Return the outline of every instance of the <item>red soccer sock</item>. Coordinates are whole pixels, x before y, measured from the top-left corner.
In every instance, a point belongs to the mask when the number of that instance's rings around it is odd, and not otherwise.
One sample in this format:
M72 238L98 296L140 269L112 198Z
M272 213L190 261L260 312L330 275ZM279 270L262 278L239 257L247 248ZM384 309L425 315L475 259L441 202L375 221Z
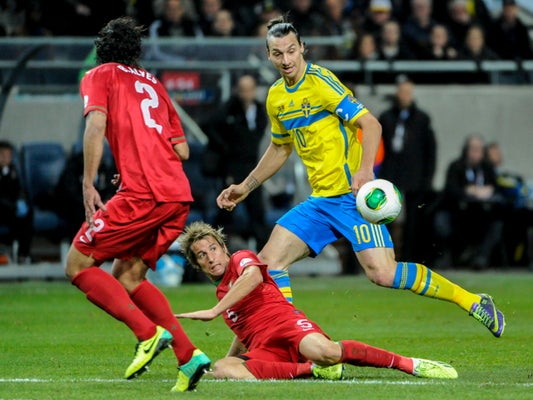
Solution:
M353 340L345 340L340 342L343 349L342 362L357 366L371 366L379 368L390 368L397 369L410 374L413 372L413 363L411 358L403 356Z
M73 277L72 284L78 287L81 291L85 293L88 300L118 320L126 324L133 332L139 341L146 340L152 337L156 332L156 326L142 311L133 304L127 292L121 284L111 275L97 267L90 267L80 272Z
M131 292L130 297L134 302L145 314L149 318L154 322L168 330L173 335L172 348L180 364L181 365L189 361L195 348L181 326L171 309L169 302L162 292L154 285L147 280L145 280Z
M254 359L245 360L245 364L251 373L258 379L292 379L300 377L308 377L312 375L311 363L274 362Z

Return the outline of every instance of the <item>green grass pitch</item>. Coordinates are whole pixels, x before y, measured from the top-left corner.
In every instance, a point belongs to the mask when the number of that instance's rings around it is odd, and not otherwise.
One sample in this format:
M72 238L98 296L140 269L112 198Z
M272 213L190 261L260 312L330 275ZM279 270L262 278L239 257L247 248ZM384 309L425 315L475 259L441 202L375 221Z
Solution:
M152 364L149 372L132 381L123 380L123 375L133 356L135 338L127 328L87 301L82 293L67 282L40 282L0 283L0 399L167 399L176 398L201 399L440 399L533 399L533 274L526 272L473 273L445 271L449 278L472 291L490 293L507 317L507 326L504 337L495 339L488 330L455 305L418 296L406 291L398 291L376 287L362 276L322 277L311 278L298 276L292 278L295 305L303 310L335 340L356 339L403 354L451 362L460 374L456 381L420 379L392 370L348 366L346 380L338 382L310 380L246 382L222 381L204 377L195 392L169 393L176 380L176 361L170 349L163 352ZM225 355L232 337L220 317L213 322L183 321L184 328L194 342L214 360ZM178 288L164 290L176 312L207 308L215 303L214 287L208 284L185 284Z

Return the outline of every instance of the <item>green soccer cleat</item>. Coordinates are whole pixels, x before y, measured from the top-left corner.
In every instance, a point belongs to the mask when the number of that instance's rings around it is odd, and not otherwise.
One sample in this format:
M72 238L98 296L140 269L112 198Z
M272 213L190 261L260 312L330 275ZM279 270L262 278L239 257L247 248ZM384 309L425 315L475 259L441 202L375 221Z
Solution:
M319 379L330 380L342 380L345 367L343 363L339 363L334 365L328 366L322 366L314 364L312 366L312 372L314 377Z
M171 334L161 326L157 326L155 335L149 339L137 343L136 347L134 360L127 369L125 373L125 379L133 379L140 375L147 370L149 365L157 355L171 343L173 339Z
M497 309L491 296L484 294L478 294L482 297L479 303L474 303L471 308L469 314L488 328L495 337L500 337L503 333L505 326L505 319L503 313Z
M450 365L444 362L413 358L413 375L422 378L456 379L458 376L457 371Z
M211 361L201 350L195 349L191 358L187 363L179 367L177 382L175 386L170 390L173 392L183 392L193 390L195 389L200 379L209 367L210 367Z

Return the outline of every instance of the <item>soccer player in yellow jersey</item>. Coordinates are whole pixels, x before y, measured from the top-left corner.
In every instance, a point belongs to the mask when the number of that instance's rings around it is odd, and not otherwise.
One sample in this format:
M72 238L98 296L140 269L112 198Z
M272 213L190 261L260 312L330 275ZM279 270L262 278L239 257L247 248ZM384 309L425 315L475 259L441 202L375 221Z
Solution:
M419 263L396 261L392 240L385 225L376 225L366 222L356 209L355 195L361 186L374 178L373 167L381 136L381 125L369 111L333 73L322 67L309 63L304 59L305 47L295 27L282 16L270 21L266 40L268 57L282 76L269 89L266 104L272 127L272 141L257 165L241 183L232 185L222 191L217 199L218 206L230 211L251 192L280 169L295 148L307 169L312 194L307 200L297 205L278 220L267 243L258 255L268 267L270 273L288 300L292 301L288 269L291 264L305 257L319 254L324 247L343 236L350 241L357 257L368 278L377 285L397 289L408 289L417 294L453 302L462 308L488 328L496 338L502 335L505 325L504 316L495 306L490 295L471 293ZM358 141L356 132L362 128L362 141Z

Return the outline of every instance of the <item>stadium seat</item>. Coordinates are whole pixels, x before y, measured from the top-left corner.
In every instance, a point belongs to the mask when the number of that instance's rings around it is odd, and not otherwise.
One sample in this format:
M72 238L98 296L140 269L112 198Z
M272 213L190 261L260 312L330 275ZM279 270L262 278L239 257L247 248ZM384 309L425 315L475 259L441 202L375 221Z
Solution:
M66 153L61 143L57 142L30 142L22 145L21 150L21 163L25 187L29 205L33 211L33 223L35 234L50 234L49 238L59 240L62 234L63 222L55 210L54 191L65 165L66 159Z

